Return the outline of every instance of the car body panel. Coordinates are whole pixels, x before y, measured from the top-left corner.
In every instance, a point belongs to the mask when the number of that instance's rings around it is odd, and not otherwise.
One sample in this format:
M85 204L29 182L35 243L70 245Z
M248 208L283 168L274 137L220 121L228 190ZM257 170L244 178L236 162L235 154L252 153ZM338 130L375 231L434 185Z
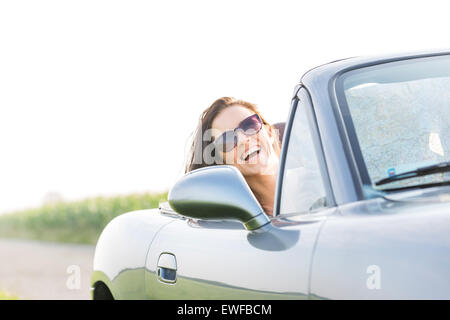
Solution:
M164 227L154 239L147 258L146 270L147 298L152 299L307 299L309 288L309 271L315 241L319 233L320 227L327 217L336 211L332 208L319 215L304 214L272 219L270 227L261 232L249 232L238 222L225 221L179 220ZM156 272L157 260L162 253L175 254L178 268L176 284L167 284L158 280Z
M113 219L106 227L103 231L96 245L93 270L94 270L91 281L93 287L97 281L102 281L107 285L115 299L145 299L144 281L145 275L145 263L148 250L153 239L158 232L163 226L176 220L174 217L159 213L161 212L157 209L149 209L130 212L119 216Z
M332 216L325 223L316 247L311 282L311 292L313 296L331 299L450 299L450 186L405 193L395 200L389 200L381 198L353 203L339 208L340 214ZM376 269L379 286L372 286L370 282ZM414 194L421 193L413 199Z

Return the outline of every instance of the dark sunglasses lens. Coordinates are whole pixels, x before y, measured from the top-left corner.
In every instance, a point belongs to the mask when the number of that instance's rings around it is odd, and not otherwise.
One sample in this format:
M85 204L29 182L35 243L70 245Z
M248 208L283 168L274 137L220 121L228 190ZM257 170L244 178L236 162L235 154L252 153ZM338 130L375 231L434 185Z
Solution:
M241 123L240 127L244 132L247 135L253 135L259 132L262 127L262 122L258 115L254 114L246 119Z
M233 131L230 130L225 132L216 140L216 144L222 152L228 152L232 150L235 146L237 141L237 138Z

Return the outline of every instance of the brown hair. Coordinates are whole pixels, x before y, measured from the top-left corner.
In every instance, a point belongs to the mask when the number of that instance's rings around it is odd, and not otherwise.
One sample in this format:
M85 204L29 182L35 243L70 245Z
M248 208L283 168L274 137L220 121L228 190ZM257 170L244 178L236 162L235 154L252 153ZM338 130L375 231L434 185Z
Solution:
M212 128L212 124L217 115L225 109L232 106L239 105L248 109L257 114L261 119L266 127L270 127L275 136L274 143L274 150L279 156L280 152L280 145L277 130L268 123L261 115L257 109L256 105L252 103L243 100L239 100L231 97L223 97L216 100L212 105L202 112L199 121L199 123L193 134L193 139L189 151L185 169L186 173L199 168L216 165L216 163L209 164L205 162L203 155L203 151L210 142L203 140L203 133Z

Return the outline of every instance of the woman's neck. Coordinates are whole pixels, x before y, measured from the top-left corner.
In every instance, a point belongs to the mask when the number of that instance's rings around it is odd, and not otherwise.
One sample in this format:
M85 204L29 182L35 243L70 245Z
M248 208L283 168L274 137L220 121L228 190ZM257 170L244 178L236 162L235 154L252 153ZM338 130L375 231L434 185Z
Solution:
M246 181L264 210L266 214L273 216L273 211L275 191L276 185L276 174L262 174L260 175L254 175L246 177Z

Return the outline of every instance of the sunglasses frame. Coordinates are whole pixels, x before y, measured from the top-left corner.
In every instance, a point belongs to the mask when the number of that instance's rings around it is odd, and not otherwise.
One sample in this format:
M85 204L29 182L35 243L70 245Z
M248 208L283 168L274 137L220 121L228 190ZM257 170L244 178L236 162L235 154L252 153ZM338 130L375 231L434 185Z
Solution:
M256 113L242 120L236 128L232 130L228 130L224 132L216 139L213 142L217 148L219 145L218 141L224 141L225 139L224 137L232 132L233 136L233 147L231 148L226 148L227 144L226 143L222 143L222 150L221 150L223 153L232 151L237 145L238 141L238 138L236 132L240 129L245 135L250 136L257 134L261 130L263 126L263 122L260 116ZM258 130L249 134L247 132L248 129L246 130L242 127L243 123L247 121L251 118L252 118L255 117L258 121L259 125L260 125Z

